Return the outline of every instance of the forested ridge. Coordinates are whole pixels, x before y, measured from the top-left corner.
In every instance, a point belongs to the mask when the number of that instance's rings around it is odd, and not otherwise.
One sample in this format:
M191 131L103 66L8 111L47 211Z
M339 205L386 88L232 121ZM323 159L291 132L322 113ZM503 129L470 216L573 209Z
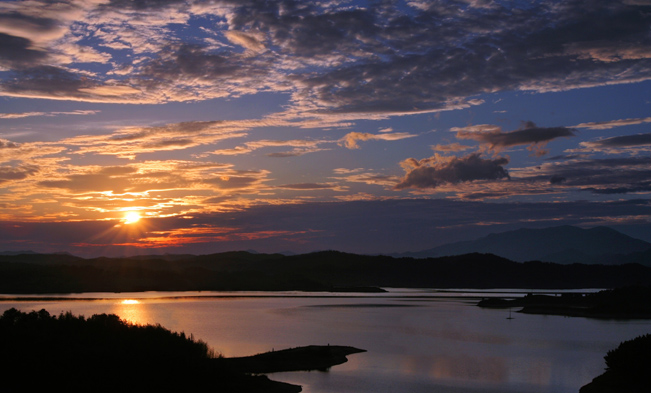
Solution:
M296 290L325 291L347 289L363 290L369 287L420 287L443 288L536 288L557 289L580 288L610 288L651 283L651 268L639 264L611 265L560 264L537 262L518 263L490 254L471 254L447 257L420 259L351 254L333 251L326 251L292 256L235 252L196 256L145 256L125 258L105 258L85 259L67 255L50 255L44 254L9 256L0 256L0 293L57 293L111 291L256 290Z

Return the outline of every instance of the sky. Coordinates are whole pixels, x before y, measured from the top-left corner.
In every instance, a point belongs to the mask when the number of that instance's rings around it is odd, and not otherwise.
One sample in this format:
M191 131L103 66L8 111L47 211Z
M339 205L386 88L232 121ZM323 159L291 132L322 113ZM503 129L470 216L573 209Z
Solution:
M328 249L359 253L386 253L415 251L513 229L571 225L587 228L604 225L651 242L651 0L533 1L468 0L396 1L112 0L0 1L0 251L69 252L83 257L170 253L203 254L234 250L299 253Z

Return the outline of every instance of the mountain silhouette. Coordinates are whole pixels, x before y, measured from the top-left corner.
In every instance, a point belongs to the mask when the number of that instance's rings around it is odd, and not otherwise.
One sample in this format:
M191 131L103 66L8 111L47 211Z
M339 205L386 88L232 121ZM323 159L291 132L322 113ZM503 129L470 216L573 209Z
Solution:
M640 263L641 255L647 255L651 249L651 243L630 237L608 227L598 227L587 229L567 225L538 229L521 229L499 233L491 234L475 240L452 243L417 252L400 254L395 256L421 258L461 255L471 253L488 253L500 256L515 261L522 262L535 260L565 264L575 263L594 264L619 264L633 262Z

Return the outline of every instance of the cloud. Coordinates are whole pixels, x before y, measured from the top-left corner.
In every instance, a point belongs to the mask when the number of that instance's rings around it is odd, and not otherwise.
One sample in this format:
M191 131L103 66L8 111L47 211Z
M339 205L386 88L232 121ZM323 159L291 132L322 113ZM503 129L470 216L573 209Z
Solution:
M138 89L112 82L106 83L88 78L77 73L60 67L45 65L33 67L13 71L14 78L0 83L0 95L8 96L34 98L45 98L59 100L65 100L99 102L124 102L144 100Z
M213 163L167 161L146 161L123 166L115 166L101 167L91 166L87 167L77 166L68 168L71 174L62 176L58 179L41 180L37 185L41 187L65 189L72 194L95 194L110 193L115 195L129 193L142 195L138 197L145 201L148 197L147 193L155 191L179 190L192 188L196 190L207 190L249 188L253 185L259 183L266 172L254 171L237 171L230 169L230 165ZM185 195L191 199L193 195Z
M76 41L57 45L56 51L52 51L52 57L53 61L63 64L80 63L95 63L108 64L112 57L111 55L89 46L79 45Z
M510 161L503 157L492 159L482 159L479 153L473 153L461 158L453 157L445 157L437 155L422 160L408 159L402 162L401 166L406 170L407 174L394 188L400 190L408 188L421 189L436 188L443 184L469 182L480 180L498 180L510 177L504 166Z
M209 152L208 154L219 155L236 155L247 154L259 149L279 147L294 147L294 149L290 151L266 153L268 157L284 158L287 157L294 157L323 150L319 145L332 142L325 140L259 140L257 141L245 142L244 146L238 146L228 149L221 149Z
M602 139L596 142L592 142L594 145L602 147L617 147L640 146L646 146L651 145L651 133L645 133L647 134L642 134L621 136Z
M94 173L68 175L65 179L59 180L47 180L39 182L38 185L44 187L65 189L73 193L102 192L111 192L115 194L121 194L131 189L131 183L126 175L132 175L136 170L131 167L106 167Z
M343 137L339 142L340 145L344 146L349 149L359 149L358 141L379 140L392 141L415 137L417 135L406 133L389 133L375 134L356 132L350 132Z
M0 163L19 162L30 162L28 163L42 162L44 165L46 160L51 162L49 163L66 160L64 158L59 157L46 159L45 157L55 155L66 149L60 146L55 146L45 142L18 143L3 139L0 139Z
M643 154L647 154L651 152L651 133L640 133L642 134L625 135L605 138L601 138L596 140L580 142L579 147L566 150L567 152L576 154L576 155L592 153L617 154L625 154L630 156L634 156Z
M400 178L398 176L382 174L370 172L366 172L362 173L353 173L338 177L345 181L355 183L362 183L370 185L378 185L386 187L390 189L400 182Z
M7 140L0 139L0 149L12 149L20 147L20 144Z
M462 127L452 127L449 131L456 132L466 132L464 133L473 132L478 132L497 133L502 132L501 126L486 124L480 124L478 125L473 125Z
M594 3L588 13L582 2L571 1L557 7L537 3L515 10L494 2L491 8L468 7L459 9L455 3L420 9L412 18L403 14L384 26L390 26L391 31L382 30L378 22L385 17L381 8L367 15L373 26L382 32L360 42L362 50L382 54L374 59L363 57L358 61L318 74L307 74L301 81L305 86L304 95L311 97L316 105L332 111L355 112L440 110L454 106L461 100L472 95L503 90L523 90L550 91L643 80L650 78L648 59L649 36L645 33L648 26L648 16L639 8L611 4L601 7ZM586 52L576 52L579 45L600 41L599 55L591 56ZM596 19L601 22L598 29L593 28ZM640 66L634 70L629 67L632 62ZM626 43L626 55L622 50L621 43Z
M254 149L242 146L236 146L235 148L227 149L221 149L210 152L209 154L220 155L236 155L247 154L253 151Z
M237 171L225 172L218 176L204 179L201 182L209 185L216 190L227 191L232 191L236 190L241 191L253 191L260 187L269 171L260 170L262 171Z
M336 189L340 188L335 184L327 183L297 183L295 184L287 184L276 186L278 188L296 190L317 190L332 189Z
M0 65L16 70L41 66L67 64L74 62L106 62L111 56L100 52L92 47L78 44L79 38L70 26L76 21L85 21L85 17L90 10L97 5L99 1L90 1L76 0L56 2L36 0L30 1L16 1L0 3Z
M651 157L598 158L569 160L564 162L546 163L540 166L512 171L513 177L528 183L540 181L557 187L561 190L574 190L587 191L597 194L621 194L637 192L648 192L651 176Z
M462 145L458 143L450 143L452 144L443 145L439 144L430 147L436 152L458 152L467 150L472 148L471 146L463 145Z
M39 171L39 167L28 165L26 166L16 167L0 166L0 185L11 181L17 180L21 180L33 175Z
M47 58L47 53L41 50L34 49L31 41L22 37L17 37L0 32L0 66L10 68L15 68L40 62Z
M595 194L607 195L618 194L641 193L647 194L651 192L651 181L640 182L635 185L620 187L615 187L595 188L589 187L582 190L589 191Z
M265 50L265 45L256 38L251 35L237 31L225 31L224 34L228 40L237 45L243 46L247 49L257 52Z
M322 117L348 114L358 118L449 110L483 104L480 94L517 90L554 91L648 80L651 76L651 39L648 34L649 16L641 0L625 3L593 2L587 10L583 1L571 0L555 5L542 2L509 4L485 1L440 2L428 5L413 2L401 8L389 2L366 7L346 3L320 2L301 4L288 0L272 2L216 0L211 2L165 1L84 1L54 2L34 0L0 3L0 65L11 72L0 77L0 94L11 96L103 102L128 102L149 103L206 100L218 97L235 97L265 91L286 92L292 95L286 114L309 114ZM86 62L98 62L112 67L106 72L82 66ZM180 29L197 23L198 29ZM74 63L81 68L63 68Z
M260 140L246 143L247 148L254 150L273 147L291 147L295 148L289 151L278 152L274 152L266 154L269 157L273 157L280 158L301 156L305 154L312 153L324 150L320 145L333 142L326 140L287 140L283 141L279 140Z
M575 135L574 130L564 127L549 127L551 128L538 127L532 122L526 122L521 129L509 132L503 132L500 127L487 132L481 132L462 130L457 131L456 137L460 139L474 140L486 145L487 149L499 153L504 149L509 147L521 145L528 145L527 149L534 152L537 155L542 155L548 153L543 148L547 142L560 137L570 137Z
M124 211L136 209L146 215L158 217L240 209L254 203L256 195L273 188L267 185L269 170L237 170L230 164L188 161L145 161L106 167L42 161L40 166L30 165L0 167L0 179L10 191L0 196L0 204L6 203L16 208L2 208L3 219L15 214L28 214L43 220L65 219L82 216L86 219L104 220L123 217Z
M401 179L397 176L378 173L368 171L362 168L349 169L343 168L337 168L333 170L334 175L333 178L352 183L361 183L371 185L378 185L383 186L388 189L392 189ZM367 193L363 193L364 196Z
M576 42L567 44L565 48L566 53L575 55L581 59L597 60L603 62L617 62L625 60L634 60L647 59L651 58L651 49L638 46L634 43L623 43L606 39L605 40L588 42Z
M286 89L275 81L281 77L272 72L270 59L262 57L254 57L225 49L213 50L205 45L184 43L176 45L170 45L161 49L154 59L149 61L139 69L132 79L137 88L144 91L149 91L152 97L156 97L161 90L166 91L165 101L177 101L202 100L219 97L237 96L265 91L279 91Z
M201 145L212 144L222 140L247 136L246 130L267 124L263 121L246 121L196 121L166 124L159 126L145 127L131 126L121 128L108 135L93 136L89 135L83 135L62 140L59 144L74 148L73 154L88 154L113 155L119 157L133 159L139 154L143 154L164 151L180 150Z
M186 2L186 0L154 0L156 1L148 0L111 0L106 4L102 4L101 7L108 9L143 11L152 11L173 6L177 6Z
M269 157L276 158L281 158L296 157L301 156L307 153L309 151L295 149L294 150L285 152L277 152L265 154Z
M70 115L91 115L96 114L100 112L99 110L74 110L76 111L58 112L32 112L10 113L0 113L0 119L14 119L30 117L47 116Z
M609 129L617 127L647 123L651 123L651 116L646 118L634 118L614 120L610 121L596 122L582 123L575 126L572 128L585 128L592 129L596 130Z
M82 93L86 93L92 96L103 96L116 97L128 95L134 95L140 93L140 90L134 88L129 86L119 85L107 85L103 86L97 86L86 88L81 88L77 90Z
M221 243L236 244L240 242L255 241L257 240L290 236L298 236L305 233L305 231L293 232L273 230L244 232L238 228L206 226L198 228L177 228L169 230L164 230L152 231L136 240L127 243L97 244L105 247L110 245L114 247L129 247L149 250L159 248L174 248L200 244L208 244L213 245Z

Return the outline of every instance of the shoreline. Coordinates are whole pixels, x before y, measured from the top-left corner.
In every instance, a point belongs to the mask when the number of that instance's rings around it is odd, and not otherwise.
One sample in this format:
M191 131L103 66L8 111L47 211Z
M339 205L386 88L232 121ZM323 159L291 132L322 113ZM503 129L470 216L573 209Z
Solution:
M91 317L77 316L69 312L54 316L45 310L25 312L13 308L3 312L0 318L0 345L6 365L5 372L11 376L3 386L7 391L21 391L28 385L32 391L51 389L51 382L65 376L65 391L72 392L92 391L109 393L117 391L132 392L152 391L165 392L217 390L235 393L297 393L303 391L301 386L270 379L267 374L276 372L326 370L348 361L346 356L366 350L346 346L312 345L262 353L250 356L226 358L213 351L205 342L190 335L170 331L158 324L135 325L121 319L116 314L95 314ZM124 385L123 377L127 377L129 383ZM34 374L40 377L34 381Z

